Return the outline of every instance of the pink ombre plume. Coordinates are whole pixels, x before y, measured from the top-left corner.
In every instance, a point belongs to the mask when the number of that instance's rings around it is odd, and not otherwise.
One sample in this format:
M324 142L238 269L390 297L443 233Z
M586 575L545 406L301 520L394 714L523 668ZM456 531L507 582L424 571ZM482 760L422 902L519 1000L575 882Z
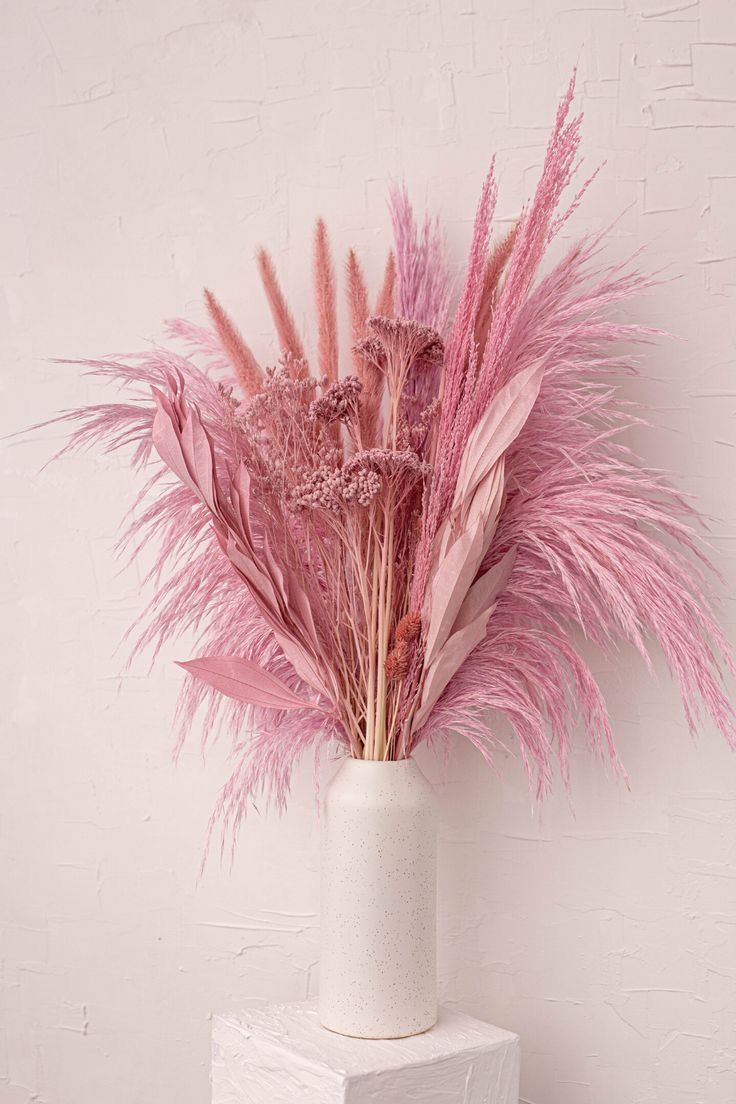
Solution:
M376 304L375 315L389 318L394 317L396 310L395 304L396 294L396 263L393 251L390 251L386 261L382 284Z
M420 229L418 225L405 187L395 187L391 189L389 205L393 227L397 270L396 313L401 317L409 318L440 332L444 331L449 303L449 277L443 237L438 220L426 216Z
M222 346L223 351L234 372L245 397L250 398L261 390L263 379L263 373L254 356L239 332L214 295L208 288L204 292L205 301L209 315Z
M314 237L314 279L318 333L318 356L319 372L332 383L338 378L338 347L335 281L332 259L324 220L320 218L317 222Z
M299 376L304 376L304 348L292 316L280 287L273 262L268 252L264 249L260 249L257 254L257 264L282 353L290 357L293 373Z

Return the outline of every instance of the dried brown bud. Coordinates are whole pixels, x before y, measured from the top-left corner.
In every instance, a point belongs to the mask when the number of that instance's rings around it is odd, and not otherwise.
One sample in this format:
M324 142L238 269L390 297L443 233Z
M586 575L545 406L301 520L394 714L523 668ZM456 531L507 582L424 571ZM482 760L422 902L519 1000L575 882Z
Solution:
M386 658L384 666L387 679L391 681L402 679L407 675L410 666L412 649L411 644L400 640Z
M415 611L410 611L399 621L396 631L396 638L397 642L411 643L418 637L421 627L421 615Z

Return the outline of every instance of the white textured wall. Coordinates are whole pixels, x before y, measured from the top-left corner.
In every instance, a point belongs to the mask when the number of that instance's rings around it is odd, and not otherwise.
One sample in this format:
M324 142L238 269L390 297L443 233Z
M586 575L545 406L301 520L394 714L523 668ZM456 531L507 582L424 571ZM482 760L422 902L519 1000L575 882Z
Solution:
M361 246L377 273L387 238L384 198L388 178L404 175L418 200L442 208L454 257L463 255L481 176L494 149L502 171L501 214L510 218L533 185L558 93L578 60L587 156L608 165L575 222L582 231L623 212L610 248L619 253L646 242L652 261L681 278L631 308L633 316L678 331L685 341L660 345L649 360L655 381L640 386L663 428L640 437L651 461L686 472L684 483L715 516L714 554L734 595L734 284L736 280L736 4L729 0L337 0L311 4L291 0L7 0L1 5L2 433L95 396L75 370L47 364L42 358L126 351L157 335L161 317L198 311L201 284L215 285L263 355L269 347L266 313L249 264L257 242L273 243L287 286L303 288L312 219L324 211L340 247ZM169 762L169 722L179 675L169 663L119 679L114 645L142 603L135 571L117 574L110 554L118 518L136 490L124 465L82 457L38 472L54 441L4 448L2 487L2 772L0 779L0 1098L3 1104L206 1104L210 1013L235 1009L244 998L299 999L317 987L316 839L308 769L302 773L287 818L251 818L231 877L213 867L197 888L196 877L206 820L226 765L224 748L203 764L194 745L175 772ZM736 1098L736 761L710 731L693 747L666 677L655 686L627 652L616 669L600 669L633 789L618 787L580 754L574 765L575 814L562 793L535 815L517 764L503 762L497 779L460 746L443 787L441 985L444 1000L522 1034L524 1100L537 1104L732 1104ZM733 629L733 600L723 618Z

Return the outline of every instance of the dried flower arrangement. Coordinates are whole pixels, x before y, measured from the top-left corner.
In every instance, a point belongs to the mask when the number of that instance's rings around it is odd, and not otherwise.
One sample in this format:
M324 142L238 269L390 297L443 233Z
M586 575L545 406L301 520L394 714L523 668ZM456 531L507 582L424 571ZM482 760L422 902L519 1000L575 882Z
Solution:
M632 454L621 434L637 420L615 384L635 367L619 346L647 340L654 331L612 320L609 309L648 285L645 276L601 260L601 236L585 238L540 276L542 256L578 204L586 185L562 208L562 197L575 175L581 117L569 119L573 83L560 104L536 193L512 230L490 246L497 187L492 166L482 188L464 281L451 322L448 270L436 221L418 226L404 190L393 191L391 205L395 242L373 312L359 260L351 250L344 270L351 332L348 366L338 351L336 281L325 225L318 221L314 241L316 360L312 368L266 251L257 260L282 356L264 371L213 294L205 292L210 328L173 321L168 335L186 346L186 356L160 347L129 358L84 362L93 374L124 386L131 398L73 411L70 447L132 448L132 465L152 469L121 542L136 554L146 545L160 549L149 577L156 591L138 626L136 651L196 629L203 653L189 662L179 708L182 739L202 706L205 744L221 718L231 729L235 764L213 817L236 831L250 801L264 790L283 806L293 765L305 751L333 741L352 756L381 760L407 757L424 741L457 731L490 757L496 740L487 727L489 710L505 714L534 785L541 794L550 782L555 756L566 777L571 733L580 720L592 748L619 765L602 695L574 640L576 631L606 652L619 640L633 643L648 663L648 640L657 640L679 685L691 730L704 710L732 745L736 743L733 712L722 686L721 671L735 669L708 603L709 564L698 537L699 516L684 496Z

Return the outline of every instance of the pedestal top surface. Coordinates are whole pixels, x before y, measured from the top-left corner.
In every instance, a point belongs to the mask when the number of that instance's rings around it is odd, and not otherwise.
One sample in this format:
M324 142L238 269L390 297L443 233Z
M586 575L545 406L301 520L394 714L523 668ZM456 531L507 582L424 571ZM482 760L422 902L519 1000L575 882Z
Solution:
M464 1053L498 1048L502 1049L517 1041L517 1035L447 1008L440 1008L437 1024L427 1032L404 1039L384 1040L355 1039L333 1033L320 1025L315 1001L247 1008L236 1015L216 1016L216 1023L236 1032L246 1039L257 1040L260 1046L284 1050L310 1064L327 1069L347 1077L358 1077L413 1065L424 1065Z

